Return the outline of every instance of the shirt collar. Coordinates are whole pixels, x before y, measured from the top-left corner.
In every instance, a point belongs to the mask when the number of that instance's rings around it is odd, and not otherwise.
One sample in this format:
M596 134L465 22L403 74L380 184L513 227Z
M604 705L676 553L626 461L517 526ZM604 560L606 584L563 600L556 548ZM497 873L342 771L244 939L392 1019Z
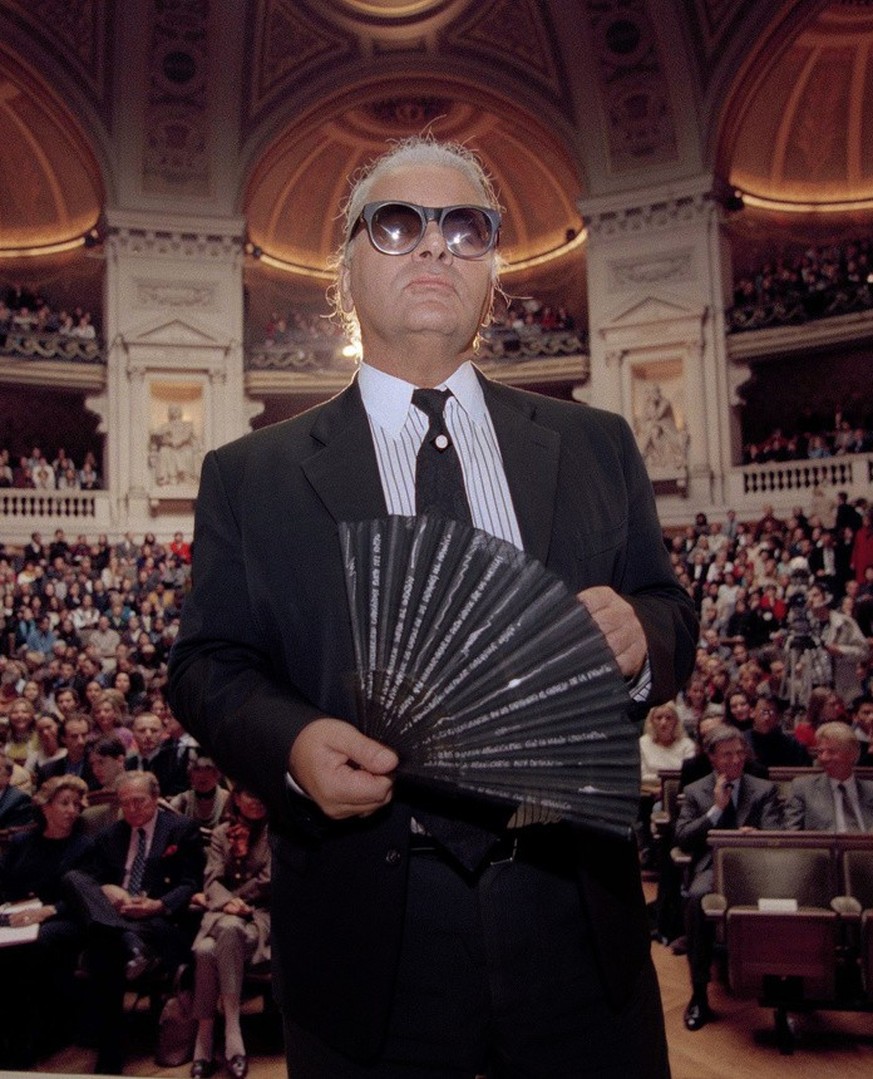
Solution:
M358 382L365 410L369 418L393 437L397 437L406 422L415 385L362 362L358 374ZM474 422L481 425L485 423L486 411L483 390L471 361L466 361L436 388L450 388L458 404Z

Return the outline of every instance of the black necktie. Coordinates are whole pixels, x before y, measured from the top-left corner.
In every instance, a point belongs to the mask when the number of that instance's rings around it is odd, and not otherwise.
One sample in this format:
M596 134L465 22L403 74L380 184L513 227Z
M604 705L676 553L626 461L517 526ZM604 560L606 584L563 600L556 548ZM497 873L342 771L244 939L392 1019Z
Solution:
M142 885L146 860L146 833L144 828L138 828L137 833L137 846L131 866L127 891L133 896L139 895L142 889Z
M444 409L451 390L421 389L413 391L412 403L429 417L429 427L416 457L416 513L434 512L468 523L472 523L459 457L445 424Z
M728 829L732 830L737 828L737 817L735 805L733 799L734 783L726 783L725 788L729 795L729 800L721 815L718 825L718 829Z
M452 391L421 388L413 392L412 403L429 417L429 427L417 455L415 481L417 514L435 513L467 523L472 523L459 457L445 424L444 409ZM450 853L466 868L472 872L478 867L504 827L513 810L460 796L444 797L435 792L417 791L415 801L414 816L427 830L433 840Z

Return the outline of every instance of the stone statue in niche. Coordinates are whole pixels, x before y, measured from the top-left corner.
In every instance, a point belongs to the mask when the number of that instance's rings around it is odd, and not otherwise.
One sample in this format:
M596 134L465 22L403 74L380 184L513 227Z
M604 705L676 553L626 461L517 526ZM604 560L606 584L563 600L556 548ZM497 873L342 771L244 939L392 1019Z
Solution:
M662 392L660 385L655 384L648 389L642 411L635 424L638 445L649 470L658 472L683 471L687 466L688 433L677 425L671 402Z
M167 422L150 432L150 463L156 484L163 487L185 485L197 482L199 473L199 446L192 422L184 419L181 407L177 405L169 405Z

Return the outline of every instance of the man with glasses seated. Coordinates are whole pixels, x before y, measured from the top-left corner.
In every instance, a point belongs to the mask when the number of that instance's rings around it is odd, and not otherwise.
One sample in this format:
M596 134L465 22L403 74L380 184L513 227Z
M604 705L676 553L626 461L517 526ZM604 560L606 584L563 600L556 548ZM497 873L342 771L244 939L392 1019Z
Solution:
M752 727L744 733L746 739L748 751L753 760L768 769L776 767L803 767L811 765L812 760L805 747L793 736L782 728L778 699L771 697L759 697L753 708Z
M661 537L650 485L628 424L613 414L508 388L485 379L471 363L478 330L488 322L497 276L500 215L490 182L472 153L425 138L402 142L360 177L347 204L336 291L339 310L358 328L364 358L353 384L331 402L206 455L195 524L193 582L171 659L170 698L174 712L222 767L269 805L274 848L272 933L276 991L284 1013L289 1070L294 1079L421 1076L662 1079L669 1070L636 848L631 840L583 833L564 822L530 822L484 800L432 794L394 780L397 754L359 731L351 677L355 663L337 522L439 511L490 533L540 559L575 592L604 632L632 695L644 708L671 699L690 673L697 630L690 599L676 583Z

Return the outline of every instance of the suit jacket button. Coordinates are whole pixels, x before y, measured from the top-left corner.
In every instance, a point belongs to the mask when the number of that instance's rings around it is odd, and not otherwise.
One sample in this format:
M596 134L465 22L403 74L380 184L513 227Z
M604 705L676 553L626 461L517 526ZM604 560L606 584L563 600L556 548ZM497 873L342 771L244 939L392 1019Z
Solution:
M385 855L385 861L388 866L398 866L402 861L403 857L401 851L395 848L389 848Z

